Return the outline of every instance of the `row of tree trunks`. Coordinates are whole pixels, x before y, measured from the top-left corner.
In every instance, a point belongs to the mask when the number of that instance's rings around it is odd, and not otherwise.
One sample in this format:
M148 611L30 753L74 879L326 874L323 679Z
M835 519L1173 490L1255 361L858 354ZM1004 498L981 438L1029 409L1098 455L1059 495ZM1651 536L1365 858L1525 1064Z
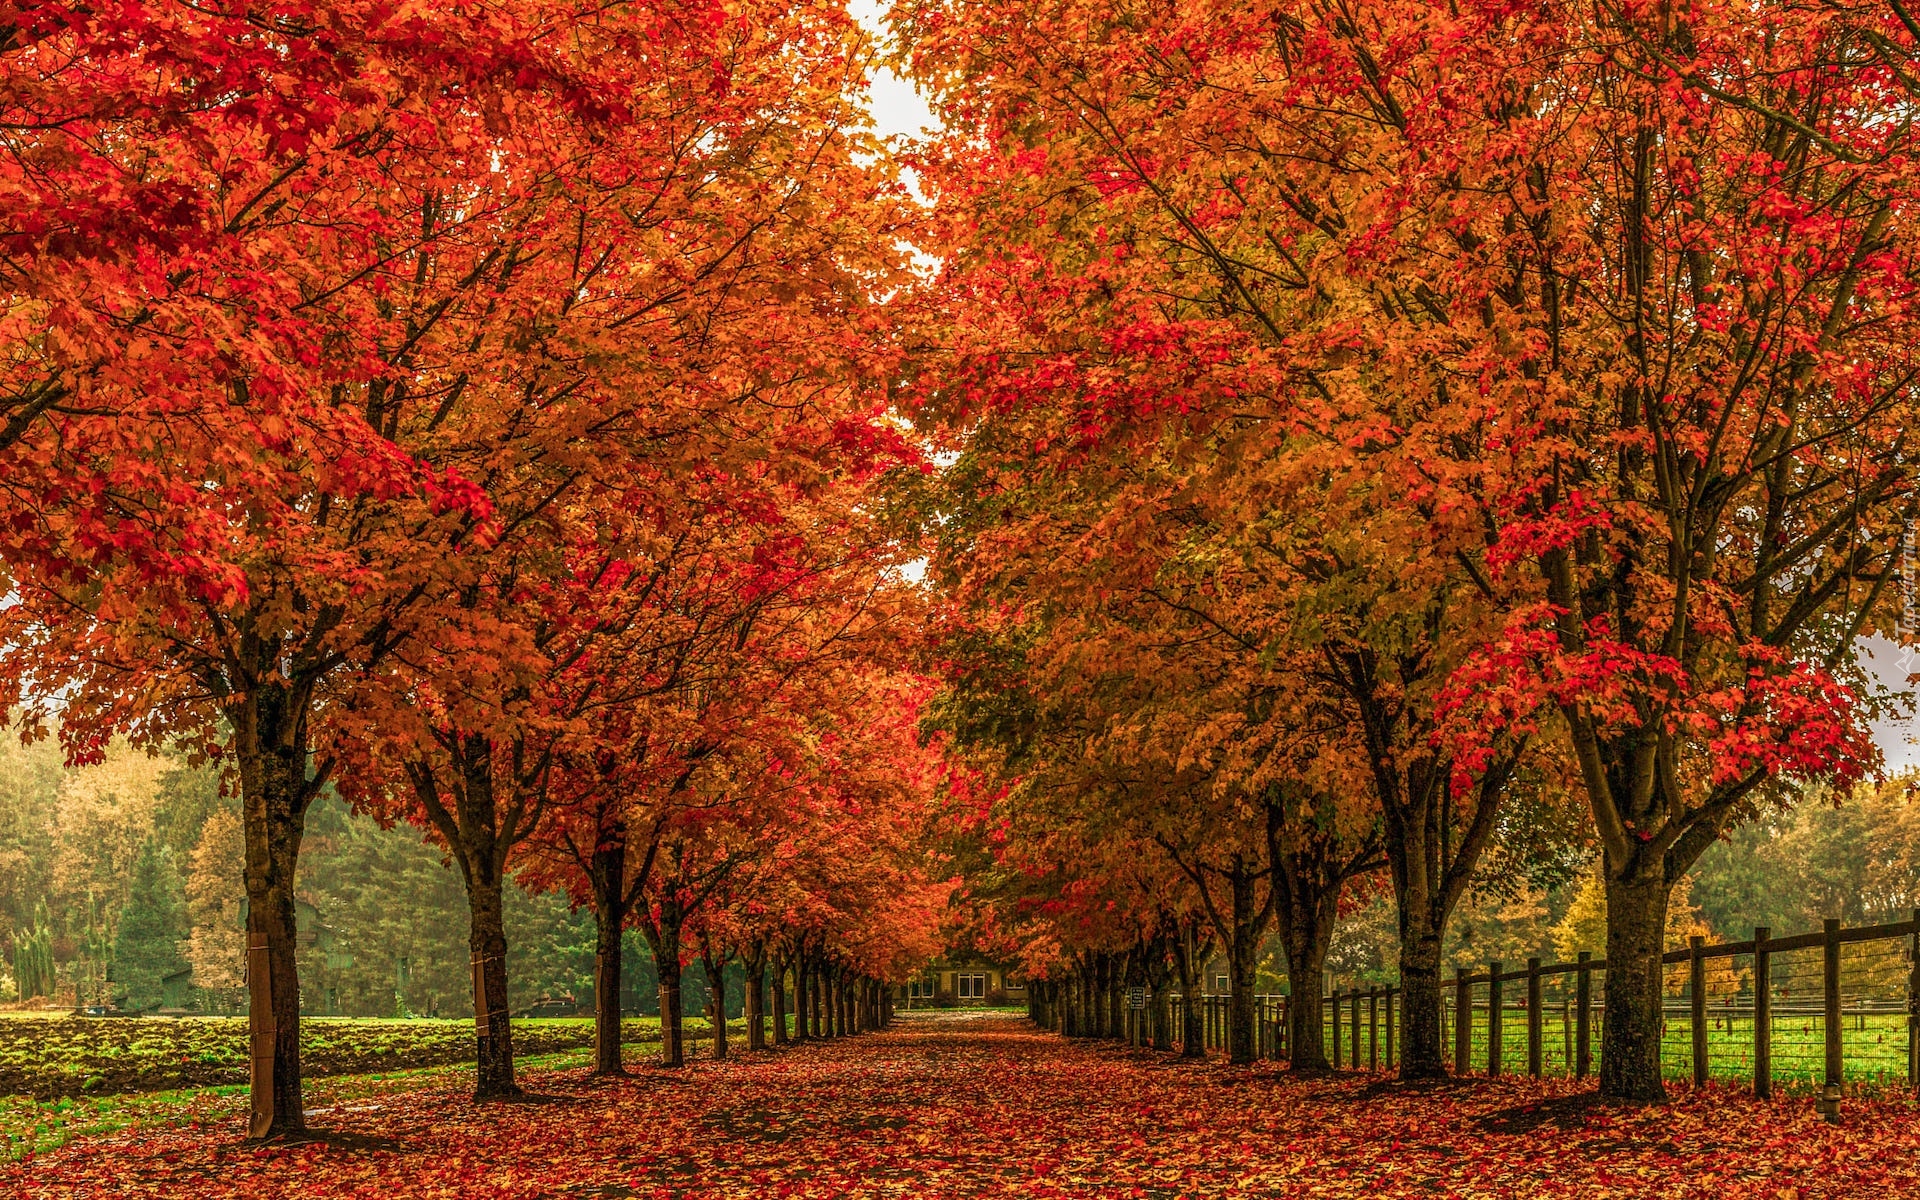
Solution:
M1028 985L1028 1016L1037 1024L1067 1037L1118 1040L1128 1038L1126 990L1130 982L1150 978L1149 957L1134 953L1093 952L1081 955L1077 969L1057 979L1034 979ZM1161 998L1163 1012L1166 1006L1164 994Z
M843 1036L885 1028L892 1020L892 1001L885 984L803 946L784 962L775 963L773 990L775 1011L774 1044ZM792 973L794 1006L792 1038L786 1034L786 1003L785 976Z

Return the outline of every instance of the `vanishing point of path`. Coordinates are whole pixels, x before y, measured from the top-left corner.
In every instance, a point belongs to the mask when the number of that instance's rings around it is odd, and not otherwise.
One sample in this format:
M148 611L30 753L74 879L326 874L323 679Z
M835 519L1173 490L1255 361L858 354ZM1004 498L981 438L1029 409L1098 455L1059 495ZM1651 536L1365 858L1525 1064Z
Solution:
M1366 1073L1297 1081L1271 1069L1187 1063L1122 1047L1065 1042L1013 1018L959 1014L904 1015L892 1031L666 1071L639 1068L631 1080L599 1083L573 1071L531 1076L528 1102L480 1107L444 1084L386 1093L312 1114L326 1139L287 1147L243 1147L238 1106L197 1128L136 1131L85 1141L0 1170L0 1197L329 1197L554 1200L593 1197L1156 1197L1710 1197L1714 1200L1920 1196L1920 1114L1910 1104L1852 1105L1841 1129L1824 1127L1803 1100L1762 1104L1718 1088L1648 1113L1593 1106L1562 1082L1476 1081L1414 1090Z

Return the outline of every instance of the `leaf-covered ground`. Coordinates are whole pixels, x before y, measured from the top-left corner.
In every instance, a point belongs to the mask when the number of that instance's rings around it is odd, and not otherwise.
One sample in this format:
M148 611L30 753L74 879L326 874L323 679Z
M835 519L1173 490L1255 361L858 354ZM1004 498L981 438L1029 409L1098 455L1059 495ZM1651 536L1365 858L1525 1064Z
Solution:
M531 1075L540 1096L525 1103L478 1107L446 1083L356 1093L311 1114L325 1140L263 1148L241 1146L237 1095L208 1106L195 1125L82 1140L0 1171L0 1194L45 1197L504 1197L557 1200L579 1197L1221 1197L1765 1197L1769 1200L1920 1196L1920 1113L1907 1103L1850 1104L1842 1127L1825 1127L1803 1099L1762 1105L1727 1089L1688 1095L1659 1111L1618 1110L1589 1103L1567 1082L1483 1081L1412 1090L1373 1075L1294 1081L1270 1069L1184 1064L1119 1048L1069 1044L1008 1018L941 1015L904 1020L891 1032L602 1084L573 1071Z

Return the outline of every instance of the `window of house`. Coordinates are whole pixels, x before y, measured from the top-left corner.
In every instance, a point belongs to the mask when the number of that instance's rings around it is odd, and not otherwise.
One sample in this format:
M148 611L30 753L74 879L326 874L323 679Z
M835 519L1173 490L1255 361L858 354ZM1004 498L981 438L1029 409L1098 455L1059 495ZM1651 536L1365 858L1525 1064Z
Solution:
M1217 993L1224 994L1229 991L1229 977L1223 974L1216 976L1215 989Z
M957 977L957 986L958 998L962 1000L984 999L985 993L986 976L981 974L962 974Z

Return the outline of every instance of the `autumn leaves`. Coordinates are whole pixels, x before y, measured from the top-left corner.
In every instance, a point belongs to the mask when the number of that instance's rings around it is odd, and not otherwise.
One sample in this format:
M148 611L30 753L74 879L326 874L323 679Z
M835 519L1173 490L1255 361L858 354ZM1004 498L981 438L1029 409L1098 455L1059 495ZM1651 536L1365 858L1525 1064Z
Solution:
M1112 954L1131 954L1148 981L1208 937L1231 966L1236 1058L1250 1054L1251 948L1275 921L1297 997L1319 995L1319 965L1342 898L1378 879L1398 900L1410 1074L1440 1071L1438 953L1447 917L1514 811L1569 807L1605 871L1609 924L1603 1090L1625 1098L1658 1097L1659 956L1668 890L1723 829L1814 780L1852 781L1876 766L1853 656L1861 634L1897 635L1899 543L1912 512L1915 243L1897 214L1915 193L1907 128L1915 31L1883 9L1444 6L1389 3L1335 6L910 5L915 61L957 129L923 164L949 246L944 377L925 380L923 425L945 430L957 459L937 571L966 603L961 669L941 717L1003 792L980 818L1001 842L989 880L1039 969L1075 976ZM1313 1063L1320 1019L1311 1013L1294 1044Z
M300 1127L293 887L306 807L327 786L379 819L412 821L445 846L468 888L483 1096L514 1092L499 901L515 870L594 903L617 890L612 928L633 917L676 965L694 931L719 955L805 952L814 972L873 978L925 952L936 900L909 846L925 772L902 716L918 691L889 653L913 608L896 571L905 554L873 514L890 473L918 470L917 451L881 418L889 350L875 339L874 300L900 276L900 189L873 161L852 89L873 50L841 11L825 5L594 7L539 3L483 13L350 6L261 16L177 6L41 7L4 44L10 125L37 131L9 144L5 204L11 249L4 554L10 574L3 663L9 701L85 757L115 729L219 755L244 801L257 1137ZM617 848L619 881L592 886Z
M941 104L949 132L894 159L864 131L858 96L875 44L834 5L677 3L612 9L543 0L480 12L353 4L236 14L182 5L38 6L2 33L7 305L0 396L0 683L20 719L89 756L116 730L221 756L244 802L257 1135L300 1125L293 885L306 809L322 787L444 844L468 889L482 1096L514 1093L499 896L509 874L568 890L602 925L602 980L618 980L619 929L638 924L664 969L735 955L858 995L932 950L941 903L920 839L928 796L943 798L939 869L968 875L975 945L1062 974L1128 954L1157 992L1196 973L1211 939L1230 963L1235 1056L1250 1054L1252 965L1270 927L1308 995L1344 901L1390 887L1400 910L1410 1073L1439 1071L1437 962L1445 921L1517 809L1571 806L1608 882L1608 1092L1657 1096L1655 972L1668 889L1719 832L1808 779L1848 781L1873 767L1852 647L1895 626L1898 535L1911 514L1914 259L1908 131L1914 33L1897 11L1444 5L904 3L892 14L902 62ZM1303 1002L1293 1044L1310 1064L1321 1022ZM602 1071L618 1072L617 1023L603 1010Z

